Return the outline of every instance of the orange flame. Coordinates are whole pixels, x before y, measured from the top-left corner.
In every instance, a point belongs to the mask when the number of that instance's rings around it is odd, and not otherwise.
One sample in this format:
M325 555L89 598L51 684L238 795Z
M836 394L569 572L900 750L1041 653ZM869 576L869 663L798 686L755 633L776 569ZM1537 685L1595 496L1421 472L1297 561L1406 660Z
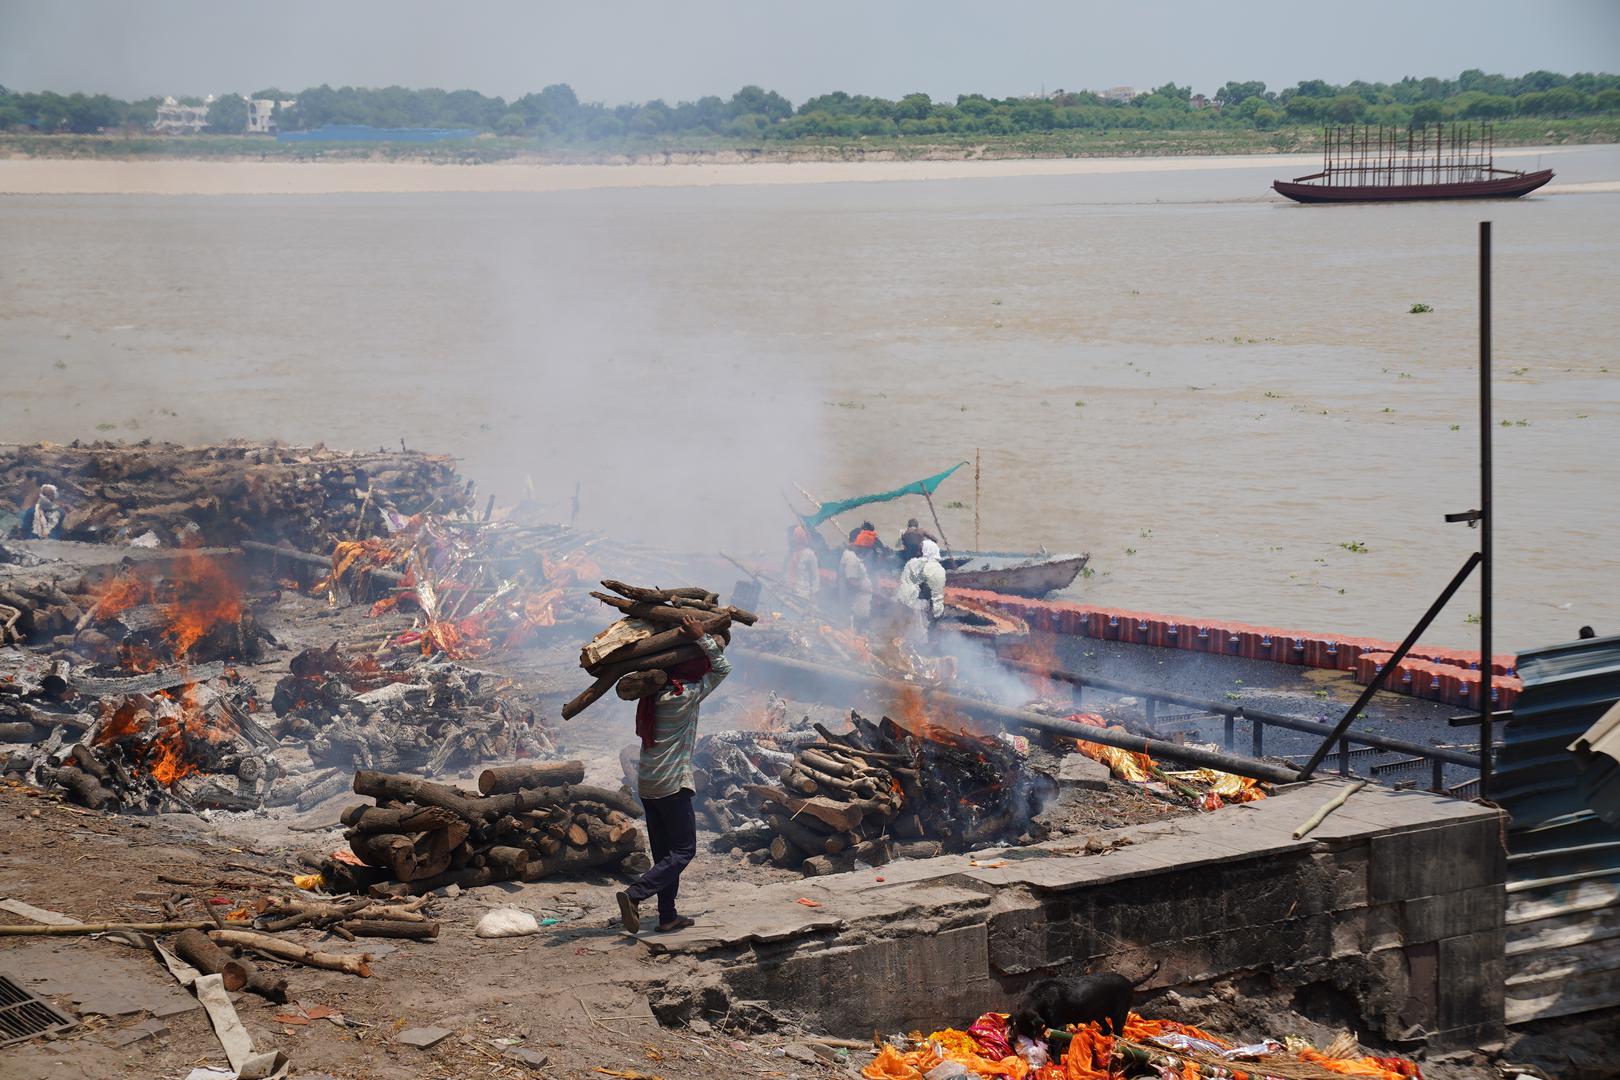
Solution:
M148 580L127 572L108 580L91 590L92 608L98 617L111 618L129 609L152 601L152 586Z
M164 580L155 584L149 573L127 572L106 582L93 592L92 609L98 618L109 619L143 604L159 604L163 618L162 636L177 659L185 658L195 644L219 625L239 622L244 611L239 590L222 564L203 555L190 553L178 556ZM138 670L152 670L160 661L143 648L124 649L123 666Z
M1056 635L1050 632L1032 632L1026 640L1006 650L1005 655L1010 659L1045 672L1059 670L1061 666L1056 647ZM1032 672L1019 672L1034 697L1043 698L1054 696L1059 693L1059 686L1046 676Z
M162 607L168 625L163 635L170 643L177 658L184 658L197 642L217 627L241 622L243 609L240 591L220 563L201 555L185 555L177 561L171 580L173 587L171 599Z
M145 772L160 784L171 788L179 780L199 771L198 750L203 744L218 743L234 736L237 728L229 720L210 716L195 696L197 684L188 684L173 691L159 692L151 696L130 695L114 706L109 704L102 728L94 741L97 746L122 745L138 772Z

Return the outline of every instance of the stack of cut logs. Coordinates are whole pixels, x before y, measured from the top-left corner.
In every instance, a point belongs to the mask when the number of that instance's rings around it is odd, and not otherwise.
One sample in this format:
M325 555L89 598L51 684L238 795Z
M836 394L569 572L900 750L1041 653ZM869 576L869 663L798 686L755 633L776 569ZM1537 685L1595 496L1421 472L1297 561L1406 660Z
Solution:
M83 617L82 609L57 581L37 580L31 581L17 578L0 583L0 646L18 645L33 641L46 641L58 635L72 631L77 621Z
M718 604L718 594L699 587L664 589L638 587L607 579L600 583L612 593L592 592L591 596L624 615L583 647L579 664L596 682L564 706L561 716L570 720L616 687L620 698L633 701L656 693L668 683L667 668L704 656L698 645L685 639L680 624L686 617L698 618L705 632L728 640L732 623L752 626L758 619L753 613Z
M452 458L405 450L362 453L237 442L201 448L155 443L127 445L106 442L91 444L0 446L0 506L20 511L32 503L41 483L56 484L64 510L60 538L96 542L135 538L151 530L166 547L196 527L207 544L228 545L250 538L267 541L285 540L304 550L328 550L337 540L382 534L385 505L408 517L431 506L441 513L465 509L474 502L471 486L459 479Z
M744 849L753 838L777 866L797 867L809 877L850 870L858 862L877 866L897 858L922 858L1040 833L1031 819L1054 786L1050 778L1023 768L1013 750L998 740L962 732L932 731L922 738L886 717L877 725L852 712L852 731L840 735L813 724L820 739L797 748L791 764L779 772L779 786L749 785L744 789L763 810L769 834L734 829L730 839Z
M331 864L335 886L385 896L419 894L452 884L466 888L506 880L534 881L554 874L611 865L637 870L646 868L640 833L632 819L641 813L636 801L622 792L582 785L584 766L578 761L523 764L486 769L479 777L479 796L422 779L362 770L355 773L354 792L377 799L377 806L353 805L342 814L351 849L366 867Z

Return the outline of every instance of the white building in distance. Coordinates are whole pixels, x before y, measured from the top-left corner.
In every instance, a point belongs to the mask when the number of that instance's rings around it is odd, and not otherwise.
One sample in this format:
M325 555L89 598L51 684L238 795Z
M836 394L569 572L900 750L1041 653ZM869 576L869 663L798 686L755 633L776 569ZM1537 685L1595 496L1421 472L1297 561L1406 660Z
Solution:
M1128 103L1138 96L1138 92L1133 87L1125 86L1117 86L1099 92L1098 96L1105 101Z
M296 99L278 101L271 99L247 99L249 108L247 132L251 134L270 134L274 129L274 115L278 105L284 110L296 105Z
M153 129L160 132L192 134L202 131L206 124L207 106L215 100L212 94L204 99L205 103L199 106L180 105L174 97L166 97L157 109Z

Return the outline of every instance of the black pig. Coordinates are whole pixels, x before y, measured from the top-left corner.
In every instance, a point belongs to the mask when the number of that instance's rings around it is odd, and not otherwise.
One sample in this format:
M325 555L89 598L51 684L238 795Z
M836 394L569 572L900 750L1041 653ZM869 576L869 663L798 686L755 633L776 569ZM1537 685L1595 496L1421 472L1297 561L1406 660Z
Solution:
M1156 963L1152 970L1134 982L1119 973L1108 972L1072 978L1054 978L1039 981L1029 989L1009 1021L1009 1036L1014 1039L1021 1035L1033 1041L1042 1041L1048 1028L1060 1030L1069 1025L1084 1025L1092 1022L1105 1023L1110 1033L1116 1036L1122 1034L1137 989L1159 970L1160 964Z

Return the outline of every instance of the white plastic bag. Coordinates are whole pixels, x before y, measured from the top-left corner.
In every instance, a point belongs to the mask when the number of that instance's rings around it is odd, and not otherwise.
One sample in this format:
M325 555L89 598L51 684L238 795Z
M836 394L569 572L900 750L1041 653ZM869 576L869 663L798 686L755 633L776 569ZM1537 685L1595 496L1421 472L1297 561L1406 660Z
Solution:
M509 907L492 910L481 917L475 926L475 935L481 938L497 938L527 936L538 933L539 925L535 917L530 913Z

